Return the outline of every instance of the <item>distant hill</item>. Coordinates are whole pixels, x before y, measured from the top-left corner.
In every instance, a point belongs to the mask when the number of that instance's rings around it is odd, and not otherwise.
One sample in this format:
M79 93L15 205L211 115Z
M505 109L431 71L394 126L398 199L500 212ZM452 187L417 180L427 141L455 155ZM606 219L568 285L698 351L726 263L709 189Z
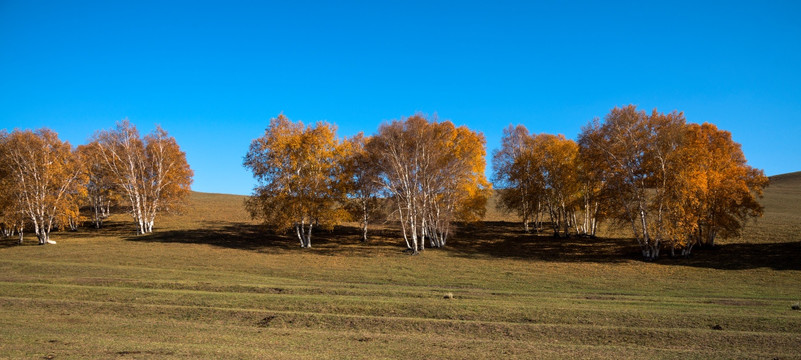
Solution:
M738 241L747 242L780 242L801 241L801 172L794 172L770 177L770 185L765 189L763 198L761 202L765 208L764 216L749 224Z
M797 188L801 183L801 171L797 171L799 172L795 172L777 175L771 176L769 178L771 183L771 187L786 187L788 186Z
M241 195L219 194L213 193L191 192L189 198L188 204L180 213L167 215L157 220L157 225L170 228L201 228L218 226L227 223L252 223L249 213L244 209L244 202L247 197ZM123 216L121 220L126 220Z

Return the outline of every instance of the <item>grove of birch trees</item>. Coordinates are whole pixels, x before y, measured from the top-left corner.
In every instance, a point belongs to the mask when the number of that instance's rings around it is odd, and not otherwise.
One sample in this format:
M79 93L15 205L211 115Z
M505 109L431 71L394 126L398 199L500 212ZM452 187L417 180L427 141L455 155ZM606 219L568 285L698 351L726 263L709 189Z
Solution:
M523 220L525 229L529 232L529 222L533 220L538 231L542 226L542 217L546 216L555 236L567 236L571 234L594 236L600 219L608 219L612 225L630 228L645 260L653 260L659 257L661 249L666 248L672 253L689 254L695 245L712 246L717 236L737 236L749 218L761 216L763 209L758 200L768 182L762 171L748 166L739 144L733 141L729 132L717 129L713 124L687 124L682 113L646 113L631 106L612 109L603 121L596 119L583 128L576 143L563 137L545 134L530 134L522 125L505 129L501 147L493 156L496 184L500 185L500 205L507 210L516 211Z
M419 115L383 124L375 135L366 137L361 134L349 139L337 139L333 125L322 123L307 126L280 115L271 120L263 136L253 141L243 163L251 170L259 183L246 204L252 216L279 231L293 229L302 247L311 247L312 227L319 225L330 227L344 220L358 220L362 229L362 240L367 241L368 223L384 210L400 222L402 234L408 249L415 254L424 248L427 240L430 247L445 246L451 233L451 225L454 220L474 221L482 218L491 188L484 175L485 140L482 135L464 127L457 127L447 120L442 122Z
M446 245L453 220L476 221L483 218L491 187L484 174L485 141L484 136L465 127L455 127L450 121L438 122L435 118L432 122L419 114L405 119L383 124L367 146L368 152L374 156L374 165L378 173L376 180L387 197L394 202L407 248L415 253L425 248L426 239L431 247L441 247Z
M695 246L713 247L717 238L738 236L748 220L764 213L759 199L768 182L762 171L748 165L739 143L734 142L730 133L710 124L688 124L682 112L644 112L631 105L613 109L602 119L595 119L582 128L576 142L561 135L530 133L522 124L504 129L501 146L491 157L499 208L519 214L525 232L547 231L555 237L583 236L595 238L601 222L614 229L630 231L645 260L656 260L664 249L672 255L689 255ZM280 115L270 121L262 136L252 141L243 162L259 183L245 203L250 215L278 231L292 231L303 249L311 247L314 228L330 229L345 220L358 222L362 241L369 241L368 226L378 221L395 221L408 252L416 254L428 247L444 247L452 236L454 222L481 221L493 190L485 175L486 140L480 132L420 114L383 123L374 134L337 138L335 125L324 122L306 125ZM49 129L0 131L0 229L5 236L18 235L21 244L24 231L32 230L40 244L55 243L49 238L52 229L74 230L86 220L99 229L114 207L127 207L139 234L152 233L158 213L180 210L189 194L193 174L176 140L159 126L143 137L132 123L123 119L112 129L97 131L86 144L74 148ZM89 209L90 217L82 215L82 209Z
M53 244L50 234L53 229L74 230L87 219L81 212L81 208L88 207L91 213L91 222L99 229L110 213L112 206L128 205L139 234L151 232L158 213L178 209L190 191L193 173L175 139L159 127L142 139L133 124L126 120L118 123L115 129L96 133L89 143L75 149L67 142L61 141L56 133L49 129L0 131L0 206L0 228L4 236L19 235L19 243L23 242L25 229L32 229L41 244Z
M125 119L118 123L115 129L98 131L87 146L93 147L95 166L108 174L96 173L99 183L90 184L96 195L101 194L104 188L113 188L126 200L139 234L152 233L157 214L162 211L171 211L181 207L190 191L193 173L186 160L186 155L181 150L174 138L170 136L159 126L142 139L135 126ZM110 196L93 200L95 202L109 201Z
M59 219L64 227L64 220L77 215L77 202L85 192L82 183L83 177L71 145L60 140L55 132L47 129L42 129L35 131L26 130L0 134L0 161L3 165L2 182L2 224L6 232L15 231L19 233L19 242L23 242L23 232L27 223L32 226L40 244L51 244L50 234Z
M335 137L336 127L324 122L320 122L307 126L299 122L292 122L282 114L272 119L263 136L252 141L243 164L252 171L259 184L255 189L253 194L246 202L246 207L254 218L262 219L264 223L279 231L293 229L302 248L311 248L312 230L317 225L330 228L345 219L346 211L339 206L344 198L342 171L345 146Z

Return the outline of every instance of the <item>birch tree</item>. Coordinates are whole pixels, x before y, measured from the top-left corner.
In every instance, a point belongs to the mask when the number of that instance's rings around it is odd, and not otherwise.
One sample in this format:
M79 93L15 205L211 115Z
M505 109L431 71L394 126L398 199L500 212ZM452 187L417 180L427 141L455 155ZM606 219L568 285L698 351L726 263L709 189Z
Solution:
M415 254L424 249L426 239L430 246L440 247L445 245L450 234L450 226L454 219L473 220L482 217L490 187L484 175L484 136L465 127L456 127L450 122L430 121L420 114L404 119L382 124L368 147L368 151L375 156L375 165L379 172L379 180L388 198L394 201L402 232L407 248Z
M576 207L578 206L580 194L578 145L572 140L566 138L562 135L540 134L530 134L523 125L505 129L501 150L496 151L493 161L496 181L505 189L501 191L501 207L507 210L516 210L523 219L524 229L529 232L529 219L533 219L538 232L542 224L541 216L544 212L550 218L554 236L564 237L569 236L570 232L585 233L589 227L579 228Z
M0 230L5 238L18 234L19 236L19 244L23 244L23 232L25 225L26 216L24 213L22 194L18 189L19 185L13 177L12 167L8 166L0 166ZM0 131L0 161L5 160L5 156L9 134L4 129Z
M362 233L362 242L366 242L368 238L368 225L378 218L383 217L383 208L379 201L380 184L378 171L374 164L374 158L367 150L367 144L371 141L371 137L365 137L362 132L346 140L343 143L344 160L342 173L344 177L343 181L347 187L348 198L345 206L352 216L358 220Z
M79 193L83 190L80 181L80 170L70 144L59 139L56 133L48 129L44 128L35 131L25 130L16 130L7 135L2 142L1 161L7 168L7 178L14 184L11 188L14 193L10 202L11 213L22 214L31 222L40 245L56 243L50 239L50 234L61 211L76 206L70 202L76 198L69 195Z
M599 224L608 215L608 209L609 205L612 201L610 188L606 178L607 172L601 171L601 167L604 162L596 157L605 156L593 144L599 141L592 138L598 134L590 132L584 132L579 138L577 142L579 147L578 162L578 174L581 198L579 206L582 210L581 212L580 233L595 238Z
M651 151L649 147L654 139L654 134L648 127L648 115L631 105L626 107L612 109L602 124L597 118L585 127L579 137L579 141L586 144L586 150L595 153L588 157L597 162L589 166L592 171L601 172L595 177L606 179L607 184L614 195L610 200L615 219L622 224L628 223L636 240L640 246L643 257L647 260L655 260L659 255L660 245L658 237L654 238L650 232L649 204L647 195L649 187L653 181L652 172L646 165Z
M714 124L705 123L703 124L690 124L686 129L685 134L688 151L683 161L691 161L698 170L699 175L697 179L699 192L698 201L697 231L692 238L699 244L709 247L714 246L717 237L737 237L749 218L761 217L765 208L759 203L764 188L770 183L762 170L749 166L739 144L733 141L730 132L718 129Z
M92 211L92 221L96 229L101 228L105 219L109 216L112 205L118 204L122 199L118 191L114 175L109 167L104 160L99 144L93 142L88 144L79 146L77 150L82 168L87 178L86 186L88 203Z
M7 174L0 174L0 231L4 237L10 237L15 235L19 235L19 244L23 244L25 223L26 216L25 216L21 197L21 193L17 192L15 184L10 176Z
M682 112L660 113L655 109L647 119L646 126L651 136L644 166L650 173L648 184L651 190L649 210L652 218L650 233L655 240L669 247L673 256L675 249L686 249L688 240L697 226L693 209L696 207L699 183L696 179L699 174L697 166L687 159L685 131L687 123Z
M175 139L171 137L159 126L142 140L136 127L126 119L117 124L116 129L100 131L93 136L92 143L97 150L102 163L113 176L117 191L125 195L125 199L131 208L130 212L136 225L138 234L151 233L157 216L160 212L177 210L183 205L190 191L193 173L187 162L185 153L181 151Z
M663 246L669 247L673 255L677 249L686 256L696 244L713 244L718 233L736 237L748 218L760 216L764 208L757 201L768 181L762 171L748 166L739 145L731 140L731 134L710 124L687 124L683 114L678 112L664 114L655 110L649 115L631 106L612 109L603 122L596 120L583 129L579 142L585 167L590 179L603 182L603 187L608 193L613 217L620 223L628 222L646 260L655 260Z
M246 202L246 206L253 218L263 220L265 224L279 231L294 229L302 248L311 248L312 229L317 225L331 227L345 217L346 213L340 206L344 196L343 185L339 182L342 157L341 145L335 136L335 126L322 122L307 126L300 122L292 122L282 114L271 120L263 136L252 141L249 150L244 159L244 166L251 170L259 184Z
M567 139L562 135L539 134L535 136L529 153L536 157L532 162L537 162L536 173L531 175L542 180L538 185L537 192L542 193L551 222L553 228L554 236L561 237L566 237L570 235L571 228L575 221L575 211L574 206L579 194L578 171L578 146L574 141Z
M424 176L424 182L426 189L424 198L430 203L425 207L429 219L425 222L429 227L425 233L431 247L444 247L450 234L452 221L474 222L481 220L485 214L487 201L491 193L491 185L484 176L485 162L485 140L483 134L471 130L464 126L457 127L450 121L430 124L435 132L433 145L437 150L433 169Z
M539 212L540 199L534 191L536 179L532 176L536 164L531 162L532 158L523 156L530 151L531 137L528 130L522 125L513 126L509 125L503 132L501 143L501 148L494 152L492 163L494 175L493 181L498 187L499 200L498 207L507 211L515 211L521 217L525 231L530 232L529 224L535 214Z

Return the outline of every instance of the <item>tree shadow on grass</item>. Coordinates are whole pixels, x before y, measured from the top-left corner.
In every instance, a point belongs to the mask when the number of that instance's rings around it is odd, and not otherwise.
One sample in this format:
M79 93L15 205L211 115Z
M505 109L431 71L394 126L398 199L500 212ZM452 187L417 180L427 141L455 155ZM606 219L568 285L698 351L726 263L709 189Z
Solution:
M66 234L70 237L96 238L101 237L124 237L136 234L136 225L132 222L110 221L105 221L100 229L91 224L88 224L84 227L79 228L77 232L67 232Z
M135 228L133 224L113 221L107 221L99 229L88 223L84 226L80 227L75 231L60 229L53 229L50 234L50 239L57 242L69 242L74 239L117 237L123 237L135 234ZM17 246L24 246L34 245L39 246L38 239L32 229L24 232L24 242L20 245L18 235L7 237L0 236L0 248L5 248Z
M19 240L18 236L14 236L6 237L0 235L0 249L13 247L25 245L25 242L21 245L19 244Z
M738 243L718 245L711 249L703 249L693 250L693 254L687 258L673 258L666 256L658 262L667 265L675 265L726 270L743 270L761 268L768 268L776 270L801 270L801 241L793 242L763 243Z
M298 241L292 232L276 233L261 225L246 223L208 222L196 229L178 229L159 231L146 235L132 235L127 227L113 228L117 231L126 231L126 239L130 241L149 242L205 244L227 248L273 253L292 251L301 251L320 255L372 257L382 255L397 254L406 249L398 224L392 224L370 228L370 242L361 242L361 230L355 225L336 226L333 230L317 229L313 232L312 249L300 249ZM634 240L625 238L553 237L548 230L543 234L525 233L520 223L504 222L485 222L459 225L445 248L425 251L446 251L456 256L465 258L488 257L538 261L570 262L617 263L642 260L639 248ZM729 270L739 270L759 268L769 268L777 270L801 270L801 241L792 242L752 244L740 243L720 245L713 249L696 249L691 257L672 257L664 250L657 264Z
M124 238L129 241L146 242L200 244L205 244L227 248L247 250L261 250L267 248L278 250L285 250L291 248L286 236L278 235L268 231L262 226L254 224L239 223L208 222L199 228L185 229L156 230L152 233L144 235L130 235Z
M529 260L571 262L585 262L614 263L636 259L636 248L622 239L596 238L574 236L566 238L553 237L551 231L546 230L539 234L523 232L521 223L497 221L466 224L461 224L446 248L460 256L466 257L483 256Z
M233 249L275 253L292 250L303 251L321 255L374 256L376 252L386 250L388 231L381 229L373 229L370 233L370 241L365 243L360 240L361 233L359 228L352 226L336 226L333 230L317 229L312 234L312 249L300 249L299 242L293 232L275 232L262 225L247 223L206 222L200 228L192 229L177 229L158 231L145 235L132 235L125 237L128 241L147 242L178 243L205 244ZM400 250L396 243L390 246L399 252Z
M522 224L509 222L485 222L470 224L462 224L446 248L460 256L469 257L482 256L543 261L614 263L630 261L643 261L638 246L634 240L629 238L595 238L575 236L567 238L553 237L547 229L543 234L525 233L522 229ZM690 257L673 257L664 249L656 264L685 266L726 270L740 270L760 268L770 268L776 270L801 270L801 241L794 242L762 243L738 243L719 245L712 249L695 249Z

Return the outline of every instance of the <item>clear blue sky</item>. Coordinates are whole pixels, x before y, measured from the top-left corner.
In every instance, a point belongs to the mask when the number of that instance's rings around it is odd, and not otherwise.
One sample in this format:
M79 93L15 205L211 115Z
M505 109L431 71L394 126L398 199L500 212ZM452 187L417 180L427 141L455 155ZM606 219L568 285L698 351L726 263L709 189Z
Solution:
M50 127L74 145L83 143L95 130L113 127L116 121L128 117L144 134L159 124L178 140L195 172L195 191L248 194L256 182L240 164L251 140L261 135L270 118L282 112L291 119L307 122L326 120L339 126L339 135L372 134L382 122L422 112L482 131L488 140L488 154L498 147L503 127L521 122L533 132L561 133L574 139L581 127L594 117L602 117L614 106L634 104L645 110L684 111L689 122L714 122L740 142L751 165L765 170L770 175L801 170L801 1L717 2L601 2L457 1L270 2L72 1L0 0L0 129Z

